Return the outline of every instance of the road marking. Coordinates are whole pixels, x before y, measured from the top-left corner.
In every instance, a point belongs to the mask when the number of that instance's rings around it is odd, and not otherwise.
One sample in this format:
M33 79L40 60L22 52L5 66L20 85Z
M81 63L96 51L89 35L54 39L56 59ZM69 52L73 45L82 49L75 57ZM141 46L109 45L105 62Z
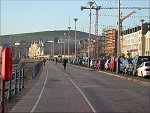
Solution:
M96 113L96 111L92 105L84 94L76 84L67 74L57 67L65 76L69 79L78 90L84 98L93 112Z
M36 110L35 109L37 106L40 100L42 95L45 88L46 82L47 82L48 72L47 66L45 65L47 72L47 73L44 83L43 87L37 100L30 113L32 113Z
M103 86L81 86L84 88L98 88Z

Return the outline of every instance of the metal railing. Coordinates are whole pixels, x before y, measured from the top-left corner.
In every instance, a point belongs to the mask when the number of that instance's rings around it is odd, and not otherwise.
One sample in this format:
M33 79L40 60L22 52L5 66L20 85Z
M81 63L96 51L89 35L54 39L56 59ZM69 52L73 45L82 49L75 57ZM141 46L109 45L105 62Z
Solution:
M21 91L22 88L24 88L24 70L25 69L21 68L17 70L12 73L12 80L10 81L6 81L5 86L5 99L9 101L11 101L13 97L13 95L17 94L18 91ZM1 92L1 96L0 101L1 102L2 95L2 91L0 91ZM2 90L2 86L1 84L0 90ZM2 84L2 81L1 82Z
M16 93L22 90L23 87L24 89L24 79L25 77L24 70L21 66L21 68L16 70L12 72L12 80L10 81L6 81L5 84L5 101L11 102L14 95L18 94ZM43 63L41 60L40 62L39 62L33 66L32 80L33 79L36 77L40 70ZM2 101L2 81L0 81L1 82L0 89L1 94L0 97L0 104Z

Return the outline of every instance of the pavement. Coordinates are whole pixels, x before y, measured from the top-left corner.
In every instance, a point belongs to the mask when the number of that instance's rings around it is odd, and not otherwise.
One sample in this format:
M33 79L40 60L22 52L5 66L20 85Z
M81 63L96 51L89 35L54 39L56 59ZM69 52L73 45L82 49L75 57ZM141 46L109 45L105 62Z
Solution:
M27 82L26 81L25 89L24 89L18 94L13 98L13 102L7 105L5 111L10 113L17 112L21 113L22 112L50 112L48 111L55 112L92 112L91 108L89 106L83 97L77 89L70 81L67 77L65 77L61 71L57 69L55 65L48 65L48 67L44 66L43 69L35 79L36 80L31 80ZM98 72L104 73L109 75L114 76L125 79L135 82L141 83L145 85L150 85L148 80L145 81L138 78L136 78L124 75L118 75L114 73L110 73L103 71L98 70L100 71ZM86 67L82 67L80 68L84 68ZM89 71L89 68L85 68L88 69Z
M5 101L5 113L6 113L13 108L16 104L18 102L22 99L22 97L26 95L31 89L35 84L39 78L42 72L43 68L42 67L38 74L34 79L31 79L32 71L34 70L30 69L33 67L33 62L32 64L27 62L25 66L24 65L25 73L25 77L24 81L25 79L24 84L25 86L21 91L17 92L17 94L13 96L12 100L10 101ZM15 69L19 68L18 67L18 65L16 65L12 68ZM1 107L0 110L1 112ZM17 68L14 68L15 67Z
M67 78L63 72L54 65L53 65L46 63L46 66L43 66L43 70L39 78L31 90L25 95L22 98L13 108L8 111L10 113L17 112L21 113L22 112L31 112L29 113L36 112L87 112L92 112L92 110L81 93L78 90L72 82Z

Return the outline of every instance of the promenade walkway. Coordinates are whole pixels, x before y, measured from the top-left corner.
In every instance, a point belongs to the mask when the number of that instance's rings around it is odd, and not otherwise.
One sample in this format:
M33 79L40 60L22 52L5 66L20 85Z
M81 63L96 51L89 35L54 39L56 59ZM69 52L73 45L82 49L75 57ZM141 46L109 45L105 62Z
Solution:
M77 89L74 85L61 70L56 67L56 64L51 63L48 61L47 61L45 66L43 66L43 70L38 80L31 90L8 112L10 113L17 112L21 113L22 112L31 112L29 113L36 112L92 112L91 109L82 95Z

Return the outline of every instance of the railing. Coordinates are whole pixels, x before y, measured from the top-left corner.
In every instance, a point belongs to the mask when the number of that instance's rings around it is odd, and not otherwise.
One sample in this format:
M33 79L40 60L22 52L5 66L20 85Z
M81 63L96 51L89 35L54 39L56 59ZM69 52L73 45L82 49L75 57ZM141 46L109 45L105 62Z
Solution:
M21 91L22 88L24 88L24 77L25 79L24 75L25 77L24 73L24 69L23 68L19 68L21 69L17 69L16 71L13 71L12 76L12 80L10 81L6 81L5 84L5 100L8 100L6 101L11 102L13 97L13 96L17 94L17 92ZM40 70L43 63L41 60L40 62L39 62L33 66L32 80L33 79L36 77ZM1 82L0 91L1 93L0 98L0 102L1 104L2 94L2 81L0 81Z
M17 94L18 91L21 91L22 88L24 88L24 70L25 69L21 68L20 69L13 72L12 75L12 80L10 81L6 81L5 86L5 99L8 99L6 100L11 101L13 97L13 95ZM2 87L0 87L0 90L2 90ZM1 96L2 98L2 94L1 92ZM0 101L1 103L1 99L0 97ZM2 81L1 82L2 84Z

